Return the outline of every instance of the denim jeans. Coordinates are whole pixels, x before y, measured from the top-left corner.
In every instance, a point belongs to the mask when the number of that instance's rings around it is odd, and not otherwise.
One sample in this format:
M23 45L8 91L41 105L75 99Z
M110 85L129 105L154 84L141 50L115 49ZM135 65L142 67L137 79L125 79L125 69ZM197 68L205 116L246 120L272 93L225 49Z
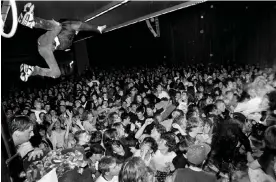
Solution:
M99 33L98 27L90 24L79 21L68 21L62 22L62 25L57 25L54 21L45 20L34 16L35 26L33 27L48 30L46 33L39 37L38 42L38 49L39 53L45 60L50 68L41 68L35 65L34 71L31 75L37 75L50 77L54 78L58 78L61 74L60 70L57 63L53 53L56 50L64 50L68 48L72 45L73 39L75 35L75 31L91 31ZM61 44L55 48L54 44L54 40L57 36Z
M36 66L35 67L33 72L32 75L37 75L50 77L54 78L58 78L61 74L59 67L53 53L55 49L54 42L55 37L59 34L62 28L61 26L56 24L52 21L43 20L45 21L42 21L47 23L43 29L47 29L48 30L46 33L39 37L38 42L38 50L39 54L43 57L49 67L50 68L43 68ZM41 24L37 24L40 25L41 27Z

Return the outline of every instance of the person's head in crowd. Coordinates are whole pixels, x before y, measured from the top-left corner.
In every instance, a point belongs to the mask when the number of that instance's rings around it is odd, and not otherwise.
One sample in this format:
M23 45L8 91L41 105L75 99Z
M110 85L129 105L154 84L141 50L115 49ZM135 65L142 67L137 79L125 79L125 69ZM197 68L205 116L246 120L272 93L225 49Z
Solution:
M163 91L163 87L162 84L158 83L160 84L157 84L156 89L158 93L161 93Z
M136 113L137 107L137 103L136 102L132 102L130 106L131 106L131 111L134 113Z
M107 101L108 99L108 94L107 93L103 93L103 95L102 96L104 101Z
M136 110L137 117L140 119L142 119L144 117L145 109L143 106L139 106Z
M81 95L80 99L83 104L86 102L86 96L85 95Z
M45 113L41 112L39 115L39 117L42 122L45 121Z
M92 100L95 101L97 100L97 95L96 94L92 94Z
M121 98L124 94L124 91L121 89L118 90L118 94Z
M217 100L215 103L217 108L218 114L220 114L224 113L226 109L225 102L222 100Z
M140 105L141 105L142 101L142 96L138 94L135 96L135 102Z
M29 113L29 108L27 107L25 107L22 112L22 115L26 115L26 117Z
M188 161L191 166L202 168L204 162L207 158L208 155L211 150L211 147L209 145L205 144L201 143L203 144L193 145L188 148L186 155Z
M89 143L91 136L92 135L89 135L87 131L83 130L78 130L80 131L76 131L74 135L75 141L76 139L76 144L79 145L85 145Z
M15 145L16 146L17 146L29 141L32 136L34 135L33 130L33 123L28 116L15 116L12 120L10 125L10 129L13 141Z
M108 129L104 132L103 137L103 142L105 146L109 141L110 141L118 139L118 134L116 129L114 128L110 128L112 129ZM106 145L105 147L107 148Z
M51 117L55 117L57 114L55 110L53 109L51 109L50 113Z
M174 119L181 116L184 116L184 114L182 110L177 109L173 111L171 115L172 115L172 119Z
M40 125L37 127L39 135L43 138L45 138L47 133L45 132L47 132L47 128L43 125Z
M229 79L226 81L226 84L227 90L232 90L233 88L233 80Z
M211 105L207 105L204 109L204 112L207 118L208 117L213 116L213 115L217 115L218 113L217 112L217 108L215 104L209 104Z
M52 89L49 89L48 92L48 96L51 96L49 97L53 96L53 94Z
M149 99L148 97L144 97L143 100L143 104L146 106L150 104Z
M187 140L182 140L176 144L176 153L179 154L186 154L188 149L188 145L186 141Z
M85 110L84 109L84 108L80 106L81 107L78 107L77 111L78 109L78 114L81 115L83 114Z
M161 137L162 134L166 132L166 128L162 125L160 124L156 124L152 130L151 129L151 134L150 134L152 138L153 138L157 141L159 141Z
M122 164L118 163L116 159L113 157L109 156L105 156L100 160L98 165L98 169L102 176L102 177L108 181L111 181L114 177L119 175L120 170L122 166Z
M103 98L102 97L98 97L98 104L101 105L102 105L103 101Z
M81 105L81 101L80 100L76 100L75 103L75 108L79 108Z
M204 96L206 99L206 105L212 104L213 103L213 99L211 95L212 94L207 94Z
M57 100L59 100L63 99L63 97L61 93L58 93L57 98Z
M171 152L175 150L176 148L176 143L174 134L169 133L167 134L162 134L160 140L160 142L158 144L158 149L164 153Z
M46 103L44 109L48 114L51 109L51 107L49 103Z
M188 110L186 115L187 119L187 120L192 117L199 117L200 115L199 110L197 106L193 104L192 104L188 106Z
M93 113L94 112L91 111L87 112L87 120L92 121L94 117L93 114Z
M150 104L146 106L146 115L149 117L153 117L155 112L155 105L154 104Z
M61 106L65 106L66 104L65 100L61 99L63 100L60 100L59 105Z
M61 113L65 113L66 111L66 106L64 105L60 105L59 108L59 112Z
M205 98L202 99L198 101L198 106L200 110L201 110L207 106L208 105L206 101L208 100Z
M138 90L134 87L132 87L130 91L130 93L133 97L134 96L136 95Z
M90 150L87 153L87 158L89 158L94 164L96 161L100 161L104 155L105 151L105 149L99 144L93 144L90 146Z
M44 118L46 119L43 121L50 123L52 123L52 118L51 114L47 113L48 114L45 114Z
M117 132L119 138L121 138L125 136L125 128L124 128L122 123L120 122L116 122L118 123L114 123L112 126L112 128L115 128Z
M211 134L213 125L212 121L208 119L205 119L203 125L203 134L209 134L207 135Z
M55 130L60 130L61 128L61 120L60 122L59 118L56 118L57 121L55 122L54 127Z
M199 134L201 134L203 131L203 121L198 117L192 117L188 119L186 128L187 132L189 135L190 136L194 138L195 137Z
M181 93L182 92L178 91L175 93L175 97L176 101L179 101L181 98Z
M34 122L36 122L37 119L35 113L34 112L30 112L29 115L30 120Z
M149 181L148 175L149 177L149 172L147 169L146 165L142 159L138 157L132 157L125 162L121 168L119 175L119 182L151 182L153 181Z
M269 127L268 127L265 132L264 137L265 146L270 149L275 150L276 150L276 125L274 125Z
M157 143L155 139L151 137L146 137L140 145L141 154L146 153L144 154L150 153L148 154L153 154L157 151L158 147Z
M34 101L34 106L36 110L41 110L41 102L37 100Z
M7 117L9 118L13 116L13 112L11 108L7 108L6 113Z
M46 95L43 96L43 101L46 102L48 101L48 96Z
M111 151L112 149L111 153L116 154L122 156L126 155L125 154L125 151L122 143L118 140L115 140L111 141Z
M196 95L196 100L199 101L202 99L203 99L204 94L202 93L204 92L197 92Z
M123 112L121 116L122 122L122 123L124 126L128 126L126 125L131 124L130 119L130 115L128 113L124 112L124 114Z
M121 122L121 118L117 112L113 112L109 114L109 119L111 122L110 123L111 125L115 123L120 123Z

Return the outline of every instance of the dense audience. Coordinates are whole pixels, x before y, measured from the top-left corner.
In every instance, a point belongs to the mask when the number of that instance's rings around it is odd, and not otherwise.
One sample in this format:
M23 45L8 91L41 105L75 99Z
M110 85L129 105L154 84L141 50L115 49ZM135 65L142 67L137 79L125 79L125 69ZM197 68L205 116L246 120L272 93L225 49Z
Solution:
M223 66L210 64L206 65L201 64L184 67L173 67L161 66L154 68L148 68L144 67L118 70L88 70L81 76L62 79L58 84L46 89L30 88L13 92L3 98L2 103L13 132L17 130L12 127L21 123L17 115L22 115L33 122L33 133L29 141L19 145L18 150L23 159L43 155L26 165L26 181L32 181L40 179L48 172L55 168L59 181L134 182L179 182L184 180L188 182L239 181L256 181L254 176L263 176L258 181L275 181L276 177L276 83L275 70L269 69L261 69L257 66L252 65L240 66ZM34 171L41 174L36 176ZM55 160L60 162L50 162Z

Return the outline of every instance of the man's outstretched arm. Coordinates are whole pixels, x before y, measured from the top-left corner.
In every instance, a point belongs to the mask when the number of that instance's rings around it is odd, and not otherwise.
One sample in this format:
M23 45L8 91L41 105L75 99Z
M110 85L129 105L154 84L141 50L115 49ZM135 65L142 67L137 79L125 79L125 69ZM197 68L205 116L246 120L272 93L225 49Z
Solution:
M79 21L67 21L62 23L65 27L70 28L76 31L91 31L99 33L102 33L103 31L106 27L105 25L103 26L97 26L87 23Z

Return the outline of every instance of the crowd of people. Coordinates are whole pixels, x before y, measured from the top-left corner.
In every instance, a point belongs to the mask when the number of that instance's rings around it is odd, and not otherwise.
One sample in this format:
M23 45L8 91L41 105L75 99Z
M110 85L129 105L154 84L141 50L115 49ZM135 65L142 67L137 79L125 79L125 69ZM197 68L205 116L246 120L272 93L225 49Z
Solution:
M24 160L26 182L40 180L54 169L59 181L134 182L203 182L226 181L249 181L253 182L276 181L276 81L275 70L269 69L262 69L256 65L230 66L197 64L184 67L169 67L165 65L152 68L145 67L111 70L90 69L80 76L72 76L60 79L59 83L47 88L30 88L13 92L2 99L2 105L5 110L13 139L19 153Z

